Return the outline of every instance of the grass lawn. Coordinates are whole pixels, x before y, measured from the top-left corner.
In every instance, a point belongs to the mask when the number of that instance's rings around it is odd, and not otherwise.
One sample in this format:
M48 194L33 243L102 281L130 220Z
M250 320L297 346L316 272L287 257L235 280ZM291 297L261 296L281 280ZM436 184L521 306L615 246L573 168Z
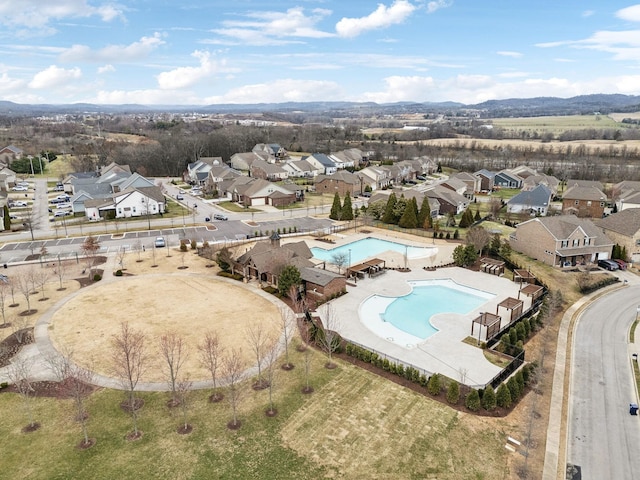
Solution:
M228 211L233 212L245 212L243 213L250 212L248 213L255 212L259 212L259 209L251 208L246 208L242 206L235 202L225 201L226 202L221 202L217 204L219 207L223 208Z
M414 478L462 479L469 478L506 478L504 438L499 421L467 415L342 362L336 370L323 369L324 357L313 351L311 384L316 391L310 395L300 394L304 382L302 353L296 351L291 354L296 367L292 372L277 371L275 394L278 417L268 418L263 414L268 402L267 391L245 390L240 412L241 428L233 432L225 427L231 416L228 403L211 404L207 402L208 390L191 393L188 421L195 428L190 435L178 435L175 430L182 421L180 410L166 407L168 393L143 393L144 403L138 426L145 434L139 441L129 442L124 436L132 430L132 421L118 406L124 394L111 390L98 390L88 399L89 435L98 441L92 449L80 450L75 447L82 438L79 426L72 421L73 406L70 400L35 399L35 418L43 427L28 435L19 430L27 423L19 396L7 393L0 395L2 410L0 446L3 452L2 473L8 478L50 479L55 478L82 478L103 479L126 478L193 479L223 478L227 479Z

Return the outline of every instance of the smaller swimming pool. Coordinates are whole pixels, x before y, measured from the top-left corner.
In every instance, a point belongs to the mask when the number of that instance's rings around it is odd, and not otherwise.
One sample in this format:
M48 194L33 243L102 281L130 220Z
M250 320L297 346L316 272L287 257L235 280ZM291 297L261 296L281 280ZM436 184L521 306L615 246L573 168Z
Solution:
M412 289L409 294L398 297L389 297L378 295L373 295L365 300L360 307L360 317L365 326L377 335L390 341L409 347L430 337L438 331L431 323L431 319L434 315L444 313L467 314L479 308L484 304L496 296L492 294L461 285L450 279L438 279L408 282Z
M350 265L353 265L367 258L374 257L385 251L394 251L402 254L406 254L408 259L424 258L433 255L437 252L437 248L433 247L416 247L397 242L379 239L371 237L367 237L341 246L330 249L325 249L317 247L312 247L311 250L314 258L331 263L333 257L338 254L350 255L351 259Z

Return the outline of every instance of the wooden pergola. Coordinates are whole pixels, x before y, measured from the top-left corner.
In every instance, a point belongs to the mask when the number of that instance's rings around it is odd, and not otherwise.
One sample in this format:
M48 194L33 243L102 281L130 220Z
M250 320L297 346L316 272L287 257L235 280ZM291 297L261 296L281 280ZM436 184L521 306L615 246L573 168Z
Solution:
M363 279L366 273L371 277L384 272L386 263L385 260L377 258L373 258L362 263L351 266L347 268L346 275L348 277L354 275Z
M501 307L506 309L510 311L509 320L508 324L512 322L515 314L516 319L522 314L524 302L522 300L511 297L508 297L497 305L496 311L496 315L498 314Z
M544 287L537 285L529 284L519 290L518 295L518 300L520 297L520 293L522 293L528 297L532 298L532 304L542 295L544 291Z
M514 282L520 283L520 284L524 283L533 284L536 282L536 278L534 274L527 270L523 269L514 269Z
M473 319L472 323L471 336L474 337L474 330L475 324L478 324L478 339L480 340L482 332L482 327L485 327L485 341L487 341L494 337L500 330L501 318L500 316L487 312L482 312L479 316Z
M480 258L480 270L484 272L496 275L500 275L504 274L505 266L504 268L505 262L503 261L497 260L486 257Z

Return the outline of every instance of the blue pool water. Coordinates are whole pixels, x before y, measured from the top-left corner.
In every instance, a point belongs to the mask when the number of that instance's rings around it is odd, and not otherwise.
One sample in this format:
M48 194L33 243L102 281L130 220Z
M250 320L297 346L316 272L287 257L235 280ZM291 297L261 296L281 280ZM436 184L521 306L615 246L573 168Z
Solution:
M390 303L381 315L382 320L390 323L398 329L421 339L425 339L439 331L430 324L430 318L435 314L448 312L462 314L468 313L478 308L494 295L489 294L464 287L462 289L441 284L416 284L410 294L397 298Z
M313 256L317 259L331 263L333 257L336 253L341 254L349 255L349 250L351 259L350 265L353 265L367 258L376 256L385 251L394 251L402 254L406 254L409 259L429 256L429 254L433 252L434 248L409 246L401 243L369 237L363 239L330 249L325 249L317 247L310 248Z

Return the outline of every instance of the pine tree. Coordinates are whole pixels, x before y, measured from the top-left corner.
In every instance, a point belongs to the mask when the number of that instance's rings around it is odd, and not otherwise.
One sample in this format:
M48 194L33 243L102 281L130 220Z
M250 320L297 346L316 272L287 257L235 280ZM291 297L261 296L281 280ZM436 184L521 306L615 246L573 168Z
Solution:
M474 221L477 222L481 220L482 219L478 208L476 211L474 218Z
M354 217L352 203L350 195L347 193L344 199L344 203L341 210L341 220L348 221L353 220Z
M509 408L512 404L512 400L511 396L510 391L506 384L502 383L499 387L496 394L496 402L499 407L504 408Z
M430 208L427 195L425 195L422 200L417 219L419 228L430 228L425 224L430 217Z
M4 230L6 231L10 231L11 229L11 222L9 209L7 205L5 205L4 210Z
M407 204L403 214L398 223L399 226L403 228L416 228L418 225L418 221L416 213L417 207L416 202L414 197Z
M481 400L482 406L485 410L490 411L495 409L497 402L496 398L496 394L492 386L488 385L484 390L484 393Z
M382 218L383 223L391 224L395 223L395 215L394 211L397 200L395 193L391 193L389 197L386 205L384 214Z
M329 218L333 220L340 220L341 210L342 210L340 198L339 194L336 192L334 196L333 204L332 205Z
M460 222L459 224L460 228L467 228L471 225L472 221L470 223L469 219L469 215L470 211L468 207L463 213L461 217Z
M447 402L454 405L458 403L460 395L459 385L456 381L451 381L448 386L447 390L446 399L447 397Z
M511 376L507 382L507 386L511 395L512 401L514 401L518 400L522 392L521 393L520 387L514 376Z
M478 390L472 389L467 395L465 399L465 406L470 410L475 412L479 410L481 405Z

